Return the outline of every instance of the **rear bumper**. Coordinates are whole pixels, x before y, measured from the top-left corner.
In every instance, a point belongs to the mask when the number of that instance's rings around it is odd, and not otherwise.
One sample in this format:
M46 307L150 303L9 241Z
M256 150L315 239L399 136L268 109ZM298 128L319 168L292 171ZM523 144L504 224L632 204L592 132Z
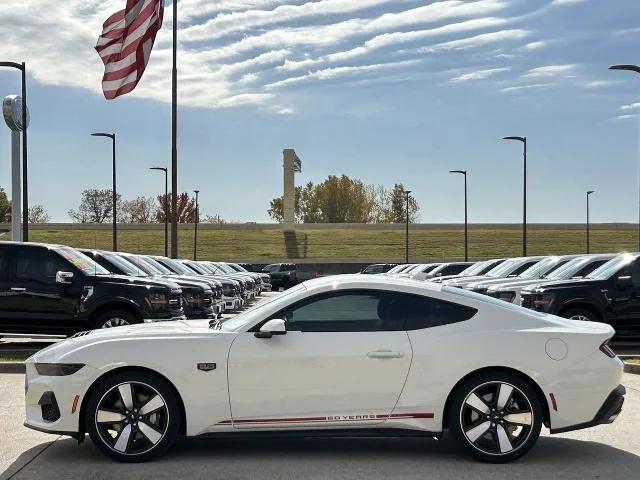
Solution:
M593 420L583 423L550 430L552 434L562 433L591 427L603 424L610 424L615 420L621 411L624 401L624 396L626 393L626 388L622 385L618 385L609 395L597 413Z

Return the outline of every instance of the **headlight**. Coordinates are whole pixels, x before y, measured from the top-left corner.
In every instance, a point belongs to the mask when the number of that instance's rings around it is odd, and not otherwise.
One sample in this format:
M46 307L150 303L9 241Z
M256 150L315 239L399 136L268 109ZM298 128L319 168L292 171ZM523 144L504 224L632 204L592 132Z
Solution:
M52 363L35 363L34 365L38 374L45 376L66 376L74 374L85 366L84 364L74 364Z
M168 302L168 298L165 292L151 292L149 295L148 300L151 305L155 306L162 305L166 305Z
M497 292L497 298L504 301L511 303L512 303L516 295L516 292L512 291L500 291L502 292Z
M544 294L539 294L534 297L534 299L533 303L535 307L540 308L545 308L550 306L554 299L554 295L549 293L542 293Z

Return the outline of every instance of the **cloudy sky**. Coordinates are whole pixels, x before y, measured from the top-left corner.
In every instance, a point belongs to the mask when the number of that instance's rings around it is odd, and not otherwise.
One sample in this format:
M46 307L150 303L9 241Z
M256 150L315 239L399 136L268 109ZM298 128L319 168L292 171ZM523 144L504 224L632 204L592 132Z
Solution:
M179 0L180 190L201 189L202 213L219 214L228 220L267 221L268 200L282 192L281 149L294 147L304 163L296 182L319 181L331 174L345 174L376 184L405 183L420 201L422 222L457 222L462 220L462 179L447 173L451 169L469 170L470 219L474 222L518 222L521 214L521 146L499 140L504 135L527 135L530 140L530 220L536 222L582 222L586 189L596 190L592 209L594 222L635 221L637 214L640 75L606 70L612 63L640 63L640 2L631 0ZM67 210L76 207L81 189L110 187L110 151L107 141L88 137L93 130L114 131L119 135L119 190L125 198L157 194L163 187L162 175L146 169L170 163L170 122L171 0L149 66L138 88L130 95L107 102L99 91L103 65L93 49L103 21L126 4L125 0L1 0L0 5L0 59L28 62L31 113L30 158L31 202L44 204L55 221L68 221ZM10 187L9 132L0 133L0 186ZM0 70L0 94L19 93L17 73Z

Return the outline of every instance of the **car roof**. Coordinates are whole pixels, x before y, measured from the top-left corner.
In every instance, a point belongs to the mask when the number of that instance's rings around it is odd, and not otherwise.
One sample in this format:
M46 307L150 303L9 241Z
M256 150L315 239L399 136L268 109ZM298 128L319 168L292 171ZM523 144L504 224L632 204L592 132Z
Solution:
M411 279L390 277L388 276L373 276L354 274L346 274L323 277L319 277L302 283L309 288L313 288L334 285L341 288L352 286L356 288L365 288L368 286L375 288L406 286L415 288L417 286L424 289L437 292L441 291L442 285L429 282L417 282Z

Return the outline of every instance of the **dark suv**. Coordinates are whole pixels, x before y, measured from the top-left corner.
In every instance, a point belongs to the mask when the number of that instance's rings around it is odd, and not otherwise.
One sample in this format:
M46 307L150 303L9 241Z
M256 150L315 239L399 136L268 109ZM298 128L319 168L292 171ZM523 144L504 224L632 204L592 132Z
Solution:
M170 282L126 277L112 274L79 251L66 246L30 243L0 242L0 333L69 335L84 330L137 323L185 319L181 303L181 290L177 284Z
M617 338L640 337L640 253L618 255L582 279L549 282L542 285L529 287L521 292L521 306L571 319L589 321L599 321L611 324L616 331Z

